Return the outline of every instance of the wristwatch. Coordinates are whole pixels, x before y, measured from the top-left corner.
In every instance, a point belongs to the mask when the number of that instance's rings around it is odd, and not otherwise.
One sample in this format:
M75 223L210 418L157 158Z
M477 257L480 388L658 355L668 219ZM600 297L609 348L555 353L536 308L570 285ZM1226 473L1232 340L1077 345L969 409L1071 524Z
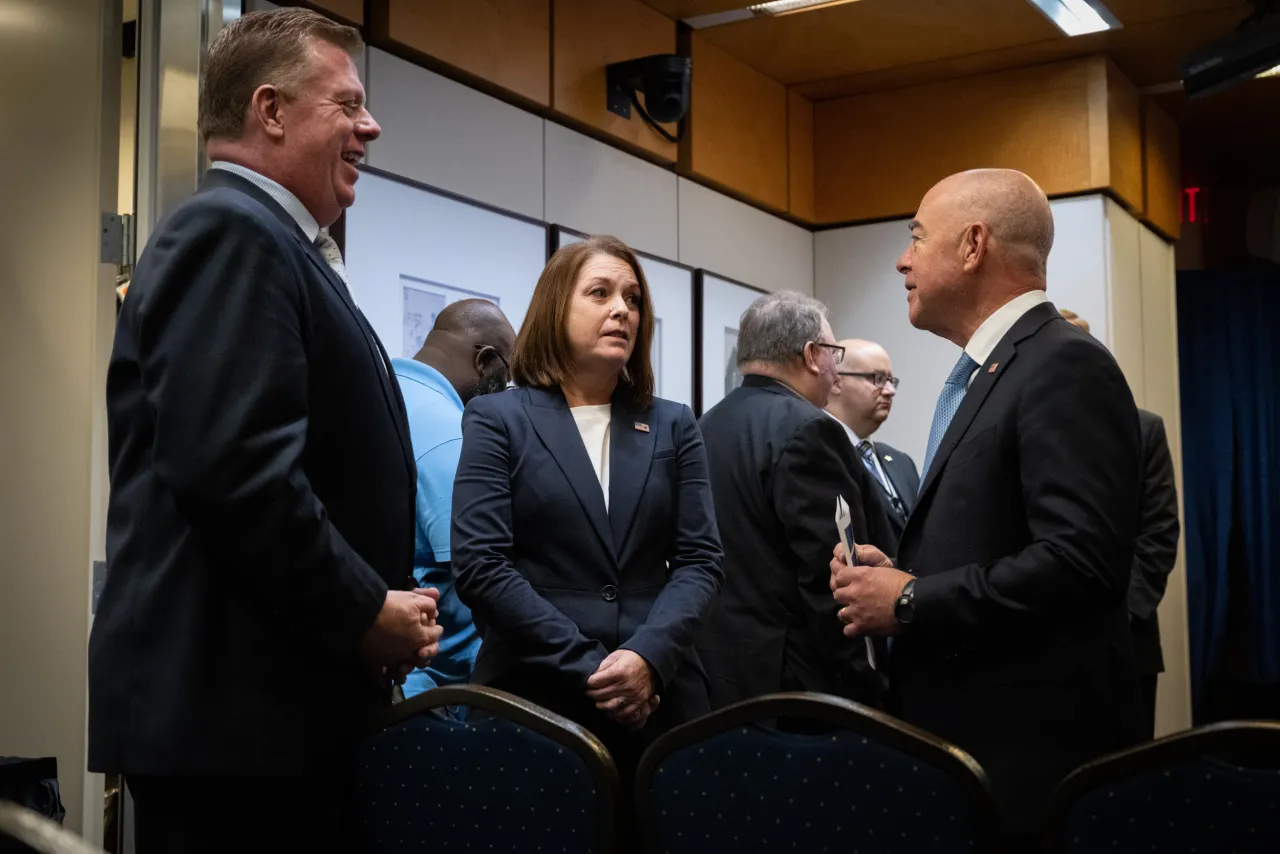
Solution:
M896 601L894 609L894 615L898 622L904 626L909 626L915 618L914 592L915 578L907 582Z

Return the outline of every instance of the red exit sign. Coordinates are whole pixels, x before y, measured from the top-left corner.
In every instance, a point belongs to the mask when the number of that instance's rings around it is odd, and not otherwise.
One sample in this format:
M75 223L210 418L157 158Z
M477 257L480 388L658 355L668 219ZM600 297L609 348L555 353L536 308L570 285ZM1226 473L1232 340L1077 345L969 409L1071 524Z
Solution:
M1180 223L1208 223L1208 211L1205 191L1200 187L1186 187L1181 192Z

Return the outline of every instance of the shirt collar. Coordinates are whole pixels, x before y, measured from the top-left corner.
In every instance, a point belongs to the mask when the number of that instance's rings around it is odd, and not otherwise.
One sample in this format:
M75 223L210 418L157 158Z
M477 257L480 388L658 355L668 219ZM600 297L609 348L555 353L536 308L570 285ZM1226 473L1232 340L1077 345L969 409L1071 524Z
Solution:
M456 390L448 380L436 369L414 359L395 358L391 360L394 373L399 377L408 380L418 382L449 400L455 405L460 413L465 407Z
M838 422L846 433L849 439L856 449L859 445L860 446L862 439L857 436L856 432L838 417L826 409L822 410L830 417Z
M250 182L263 191L285 210L296 222L311 243L315 242L321 230L317 221L298 198L279 183L249 168L226 161L215 161L211 167L232 173Z
M988 317L972 335L964 350L978 365L982 365L992 353L1000 341L1024 314L1036 306L1049 301L1044 290L1033 290L1013 298Z

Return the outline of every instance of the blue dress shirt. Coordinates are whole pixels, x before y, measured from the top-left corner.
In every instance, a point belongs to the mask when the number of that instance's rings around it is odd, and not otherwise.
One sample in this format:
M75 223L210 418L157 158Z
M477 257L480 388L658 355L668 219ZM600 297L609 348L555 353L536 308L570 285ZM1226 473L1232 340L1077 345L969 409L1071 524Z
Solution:
M402 688L407 698L439 685L468 682L481 641L469 609L459 600L450 567L450 538L453 486L461 450L463 403L452 386L439 371L412 359L395 358L392 365L404 397L417 473L416 522L414 576L421 587L436 587L440 592L438 622L444 629L437 656L428 667L412 671Z

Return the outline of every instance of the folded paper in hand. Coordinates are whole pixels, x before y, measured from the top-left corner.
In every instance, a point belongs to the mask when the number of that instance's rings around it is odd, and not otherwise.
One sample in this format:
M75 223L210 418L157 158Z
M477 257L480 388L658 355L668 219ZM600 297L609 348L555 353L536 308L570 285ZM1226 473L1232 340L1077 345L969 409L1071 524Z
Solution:
M836 507L835 520L840 539L846 550L848 564L852 566L856 560L856 544L853 534L852 521L849 507L844 497L838 495ZM873 640L870 636L864 637L868 660L873 670L878 669L876 659Z

